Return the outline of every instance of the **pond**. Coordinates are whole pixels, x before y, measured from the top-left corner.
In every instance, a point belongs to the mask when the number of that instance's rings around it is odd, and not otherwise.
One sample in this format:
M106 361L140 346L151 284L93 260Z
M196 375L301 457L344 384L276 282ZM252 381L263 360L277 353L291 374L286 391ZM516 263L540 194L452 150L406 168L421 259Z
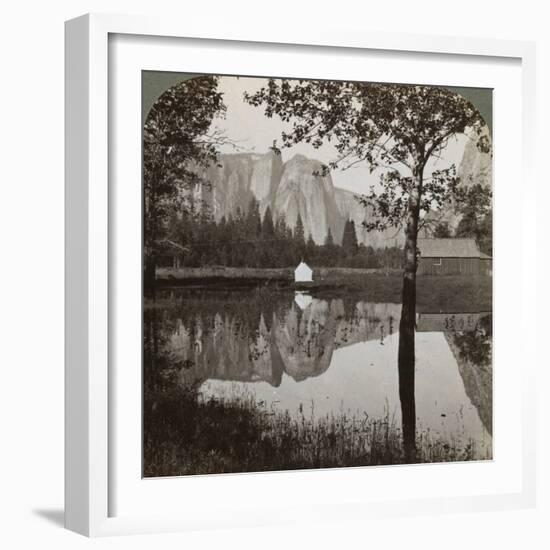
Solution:
M401 389L397 365L400 304L369 302L365 292L318 291L313 294L258 288L235 290L165 291L145 307L144 423L145 431L145 475L163 475L396 463L404 460L398 449L402 420L401 401L406 394L416 405L417 462L490 459L492 455L492 416L491 315L487 313L417 313L414 387ZM294 457L280 457L272 464L249 458L267 438L275 449L291 433ZM305 452L300 441L326 435L326 448L308 444ZM235 434L231 442L218 445L215 433L229 430ZM170 430L158 435L157 424L169 421L168 414L178 418ZM384 450L373 452L378 442L375 429L385 433ZM171 466L157 451L156 447L171 447ZM158 416L164 395L170 395L175 402ZM180 428L193 417L195 427ZM201 453L215 456L201 461ZM193 399L193 406L180 404ZM223 420L213 413L219 409ZM277 448L272 454L284 452Z

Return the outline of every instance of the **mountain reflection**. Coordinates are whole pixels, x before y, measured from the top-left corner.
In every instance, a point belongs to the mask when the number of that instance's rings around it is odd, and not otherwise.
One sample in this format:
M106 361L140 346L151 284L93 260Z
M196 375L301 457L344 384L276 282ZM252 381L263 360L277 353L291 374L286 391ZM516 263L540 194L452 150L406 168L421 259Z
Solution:
M181 371L182 382L201 381L209 379L245 382L265 381L275 387L280 385L283 372L297 382L321 375L329 368L335 350L360 342L378 340L383 344L385 336L393 334L401 307L396 304L376 304L360 301L350 304L340 298L320 299L313 297L303 311L294 301L286 300L268 314L263 310L255 320L252 312L243 313L244 306L218 311L208 320L200 314L177 318L173 332L168 336L167 349L175 362L188 366Z
M144 313L144 379L148 418L155 415L172 426L186 426L182 441L187 441L198 428L193 419L201 411L216 411L220 406L220 414L250 414L260 423L269 417L285 426L302 426L306 422L338 422L345 418L354 422L381 422L386 428L399 426L405 462L416 462L417 445L421 445L421 456L446 460L446 446L429 447L434 440L448 442L456 459L491 456L492 412L492 315L483 313L419 313L416 318L416 357L412 378L402 375L398 368L399 317L401 308L399 304L370 302L364 293L324 292L318 295L259 288L240 291L167 291L149 304ZM163 402L172 403L169 409L157 409ZM204 445L213 445L208 436L202 436ZM234 426L235 435L242 433Z

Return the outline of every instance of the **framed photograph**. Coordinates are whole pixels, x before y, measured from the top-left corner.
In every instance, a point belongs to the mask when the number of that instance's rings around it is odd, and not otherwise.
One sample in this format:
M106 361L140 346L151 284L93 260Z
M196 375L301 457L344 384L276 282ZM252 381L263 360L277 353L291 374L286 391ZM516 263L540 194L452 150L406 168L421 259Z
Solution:
M89 536L325 520L532 506L535 498L534 383L536 353L528 337L535 299L525 266L535 261L533 233L536 192L530 173L534 112L534 46L530 43L310 29L299 36L266 27L237 33L223 27L126 16L87 15L66 23L66 527Z

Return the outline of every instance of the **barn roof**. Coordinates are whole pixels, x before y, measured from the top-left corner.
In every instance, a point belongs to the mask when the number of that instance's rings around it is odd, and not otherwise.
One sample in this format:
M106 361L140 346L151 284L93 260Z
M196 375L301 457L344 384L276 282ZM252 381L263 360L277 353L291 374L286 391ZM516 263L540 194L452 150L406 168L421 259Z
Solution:
M417 242L417 246L420 251L421 257L439 257L462 258L479 258L482 254L473 238L419 238Z

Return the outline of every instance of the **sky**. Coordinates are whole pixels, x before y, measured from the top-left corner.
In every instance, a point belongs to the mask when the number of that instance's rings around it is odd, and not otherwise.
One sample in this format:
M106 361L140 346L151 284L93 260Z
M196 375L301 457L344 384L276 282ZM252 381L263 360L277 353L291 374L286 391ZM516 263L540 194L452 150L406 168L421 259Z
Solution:
M219 89L223 94L227 110L225 119L216 119L214 126L224 131L228 138L237 143L239 151L228 145L221 147L221 153L250 152L267 153L276 138L278 146L282 146L281 134L284 129L289 130L289 125L281 122L276 116L270 119L264 116L264 107L254 107L244 102L243 95L245 91L252 93L267 83L266 78L231 77L220 77ZM333 170L331 174L335 186L357 193L367 193L371 185L377 186L381 172L376 171L371 174L367 163L361 163L348 170ZM338 156L334 147L327 143L316 149L307 144L301 143L282 150L283 162L298 153L327 164ZM451 140L439 159L435 160L428 169L442 169L454 163L458 169L467 139L464 135Z

